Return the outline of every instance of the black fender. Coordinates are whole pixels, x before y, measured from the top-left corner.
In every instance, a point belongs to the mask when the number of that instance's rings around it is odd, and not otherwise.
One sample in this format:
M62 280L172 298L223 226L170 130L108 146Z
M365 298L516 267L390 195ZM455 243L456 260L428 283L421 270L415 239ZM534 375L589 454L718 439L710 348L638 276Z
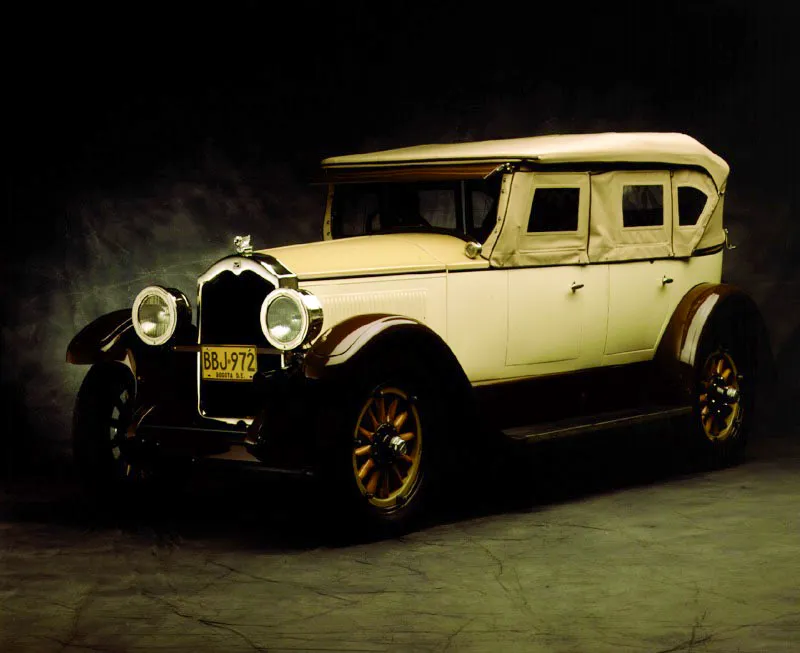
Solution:
M151 396L150 403L157 403L156 399L165 393L173 395L187 383L175 384L174 379L179 375L189 381L188 386L193 390L194 358L175 356L171 346L177 343L195 343L197 338L196 326L189 324L179 330L173 342L162 346L150 346L141 341L135 332L130 309L121 309L104 315L91 322L75 335L67 347L66 362L78 365L121 364L129 370L133 377L138 401L143 380L146 387L145 395Z
M449 409L447 439L454 433L466 434L475 423L475 403L470 383L455 355L442 338L426 325L410 317L384 314L356 316L345 320L331 328L318 338L304 357L303 372L306 381L321 390L317 396L335 395L349 387L362 373L367 363L386 356L400 356L413 359L427 379L431 379L438 395L436 401L442 410ZM327 444L323 441L317 443L324 449ZM324 410L336 410L334 406Z
M66 355L66 362L78 365L88 365L97 363L114 361L122 363L129 367L135 376L136 373L134 351L140 348L134 340L138 340L133 325L130 309L121 309L102 316L91 322L73 337L67 348Z
M767 379L774 366L767 330L762 316L753 299L741 289L731 284L702 283L690 289L678 304L669 321L656 352L655 361L659 369L683 398L691 397L696 359L704 342L715 323L724 320L730 321L744 338L747 345L749 367L753 373L760 370Z
M445 376L452 383L469 385L467 378L456 357L442 338L426 325L410 317L396 315L375 314L356 316L345 320L325 332L312 346L304 357L303 366L304 377L318 381L341 376L356 368L359 362L382 351L404 351L420 359L426 366L426 373Z

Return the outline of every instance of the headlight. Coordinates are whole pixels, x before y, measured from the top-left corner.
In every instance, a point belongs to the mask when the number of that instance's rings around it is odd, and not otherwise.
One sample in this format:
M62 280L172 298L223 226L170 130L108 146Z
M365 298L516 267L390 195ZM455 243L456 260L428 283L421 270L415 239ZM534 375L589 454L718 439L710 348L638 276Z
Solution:
M304 290L298 291L284 288L271 292L264 301L261 308L260 319L262 331L267 339L275 348L285 351L296 348L312 339L318 334L323 322L322 307L317 297Z
M182 319L191 320L190 309L187 298L179 291L158 286L149 286L142 290L134 300L132 311L132 318L134 327L137 334L147 345L161 345L167 342L173 335Z

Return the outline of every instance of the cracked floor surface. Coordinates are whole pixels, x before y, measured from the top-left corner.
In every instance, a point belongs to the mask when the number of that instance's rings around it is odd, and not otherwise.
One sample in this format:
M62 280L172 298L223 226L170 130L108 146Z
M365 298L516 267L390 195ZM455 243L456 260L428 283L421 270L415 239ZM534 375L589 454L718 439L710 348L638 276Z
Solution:
M314 493L306 487L260 479L204 478L179 495L136 509L97 514L70 488L16 483L0 501L0 651L74 652L83 651L518 651L800 651L800 438L763 438L754 443L744 464L727 470L686 473L665 462L664 449L612 435L604 443L554 443L507 468L499 467L475 500L455 511L441 505L420 529L401 538L333 544L314 527Z

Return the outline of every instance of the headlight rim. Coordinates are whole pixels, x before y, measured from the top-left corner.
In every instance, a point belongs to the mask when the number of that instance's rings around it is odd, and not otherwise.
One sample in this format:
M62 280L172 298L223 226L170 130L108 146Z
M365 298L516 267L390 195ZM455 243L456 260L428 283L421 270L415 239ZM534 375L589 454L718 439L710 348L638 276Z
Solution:
M260 325L263 334L271 345L282 352L286 352L300 348L314 338L320 331L323 319L321 304L316 296L305 290L297 290L289 288L277 288L269 293L262 303L260 314ZM280 297L287 297L294 301L299 308L302 321L302 326L297 336L290 341L284 343L273 339L269 331L267 320L268 312L271 305Z
M133 325L137 336L146 344L153 346L160 346L166 344L174 335L177 330L179 320L178 299L170 290L162 286L156 285L146 287L139 292L134 300L131 313ZM165 333L160 336L154 338L144 333L138 318L139 307L147 297L155 295L164 300L168 307L170 318L170 322L169 327Z

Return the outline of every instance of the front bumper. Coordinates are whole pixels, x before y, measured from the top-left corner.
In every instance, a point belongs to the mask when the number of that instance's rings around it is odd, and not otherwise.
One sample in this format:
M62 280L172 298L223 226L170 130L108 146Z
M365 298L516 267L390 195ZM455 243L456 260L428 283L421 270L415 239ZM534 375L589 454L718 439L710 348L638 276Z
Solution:
M187 397L182 400L170 396L157 403L139 405L133 425L129 428L129 437L135 439L138 447L147 457L190 459L194 461L224 461L233 463L254 465L280 473L311 475L317 464L314 410L314 382L291 374L291 370L277 370L257 374L253 382L258 397L259 411L249 426L244 421L231 425L200 416L196 404Z

